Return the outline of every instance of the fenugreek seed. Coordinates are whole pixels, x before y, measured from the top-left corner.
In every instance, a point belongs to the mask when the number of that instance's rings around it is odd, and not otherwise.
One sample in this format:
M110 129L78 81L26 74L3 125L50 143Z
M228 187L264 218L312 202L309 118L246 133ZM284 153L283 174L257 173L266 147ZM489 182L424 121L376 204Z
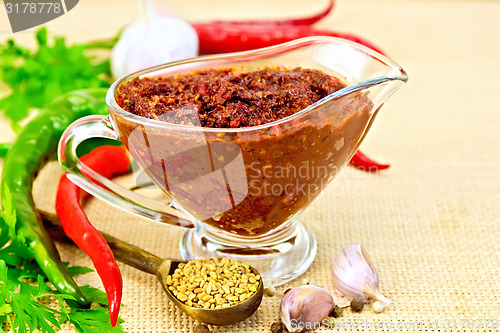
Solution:
M276 288L272 286L264 289L264 293L268 296L272 296L276 295Z
M203 306L204 309L209 309L211 304L209 303L205 303Z
M328 317L322 321L322 325L327 329L333 329L335 326L335 319L332 317Z
M172 276L170 275L168 275L166 279L166 284L169 285L171 284L172 280Z
M229 295L231 291L230 292L230 287L227 285L223 285L222 288L224 292L224 293Z
M167 277L170 284L167 284L172 292L180 301L193 307L204 308L210 307L235 305L248 299L258 290L260 276L255 275L250 269L248 265L239 262L233 259L223 258L221 259L206 259L186 262L186 264L177 268L172 275Z
M211 332L209 328L205 325L199 325L195 327L193 332L196 333L209 333Z

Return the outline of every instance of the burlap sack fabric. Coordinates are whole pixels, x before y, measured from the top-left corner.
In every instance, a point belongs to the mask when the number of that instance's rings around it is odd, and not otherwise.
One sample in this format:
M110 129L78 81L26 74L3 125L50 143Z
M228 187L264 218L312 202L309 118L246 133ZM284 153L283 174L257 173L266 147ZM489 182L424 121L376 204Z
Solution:
M333 290L330 268L335 254L346 245L362 243L370 254L378 270L383 290L392 303L382 314L374 314L370 307L359 313L346 312L332 331L445 331L499 331L488 319L500 320L500 179L499 164L500 129L499 61L500 2L454 1L367 1L339 1L336 14L319 25L359 33L374 40L408 71L410 81L386 103L362 147L367 154L392 164L390 169L379 174L369 174L347 167L341 174L302 215L301 219L314 230L318 243L318 254L312 266L302 278L278 288L277 296L266 297L254 316L234 326L219 328L219 332L268 332L270 324L278 320L280 299L285 289L299 284L304 277L327 289ZM124 279L124 296L121 314L127 332L191 332L196 323L169 302L155 277L120 264ZM183 231L133 217L94 199L85 207L91 219L99 229L163 257L179 257L178 240ZM53 211L55 187L61 171L55 163L48 166L37 180L34 192L37 204L42 208ZM75 265L91 266L91 262L81 251L65 245L59 245L62 257ZM196 18L224 16L224 12L211 11L201 13L191 10L196 4L176 4L177 11ZM78 277L79 283L102 287L96 273ZM270 11L285 7L288 2L278 1L269 5ZM300 3L290 3L291 14L300 14ZM73 15L85 15L87 4L76 10ZM102 10L116 3L111 1Z

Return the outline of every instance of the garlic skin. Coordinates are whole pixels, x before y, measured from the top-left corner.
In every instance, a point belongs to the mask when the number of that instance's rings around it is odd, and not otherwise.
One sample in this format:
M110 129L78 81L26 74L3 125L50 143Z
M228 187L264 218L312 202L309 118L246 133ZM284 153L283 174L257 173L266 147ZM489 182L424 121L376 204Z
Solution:
M351 299L357 298L381 301L387 305L391 302L381 294L379 290L379 280L378 275L372 263L363 247L359 244L346 247L336 256L332 269L332 273L335 286L339 293Z
M281 322L285 325L289 332L300 332L306 329L312 329L321 327L322 322L331 312L335 305L332 297L329 292L319 287L308 285L303 285L292 289L285 294L282 299L280 304Z
M111 54L111 69L113 77L116 79L140 70L172 61L195 57L198 53L198 37L193 27L189 24L179 18L159 15L154 9L151 1L143 1L143 8L148 16L132 24L124 29L118 41L114 47Z

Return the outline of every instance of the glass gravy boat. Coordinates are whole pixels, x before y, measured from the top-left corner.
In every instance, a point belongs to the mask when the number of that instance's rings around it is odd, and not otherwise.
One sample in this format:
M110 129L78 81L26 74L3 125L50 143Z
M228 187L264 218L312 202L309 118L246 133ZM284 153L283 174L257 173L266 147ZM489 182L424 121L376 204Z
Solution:
M209 56L170 63L134 73L115 82L108 91L106 101L111 115L85 117L72 124L63 135L59 148L59 159L63 169L71 173L70 179L93 195L113 205L140 216L156 221L187 228L179 243L183 259L220 256L229 256L249 263L261 273L266 287L285 283L306 271L313 261L316 253L316 240L305 222L298 222L297 217L312 201L350 159L365 136L381 106L388 97L407 81L407 75L399 65L382 55L358 44L346 40L328 37L310 37L263 49L224 55ZM269 66L291 68L298 67L316 69L340 79L347 86L295 114L277 121L257 126L240 128L209 128L198 126L189 126L137 116L122 109L115 99L117 91L121 85L135 78L166 76L206 69L231 68L248 71ZM83 141L96 136L121 140L142 170L166 194L167 202L159 202L120 187L99 175L81 163L76 155L76 148ZM186 110L196 117L197 111Z

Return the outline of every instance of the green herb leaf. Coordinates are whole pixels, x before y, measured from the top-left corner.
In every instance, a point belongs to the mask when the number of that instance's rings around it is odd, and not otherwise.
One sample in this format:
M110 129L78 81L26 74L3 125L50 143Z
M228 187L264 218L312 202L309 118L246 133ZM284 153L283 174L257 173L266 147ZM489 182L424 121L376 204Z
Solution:
M99 303L97 304L108 306L108 300L105 292L104 292L99 289L88 286L89 285L85 285L81 287L81 292L85 295L88 300L94 303Z
M4 316L10 314L12 311L12 309L8 303L5 303L0 306L0 316Z
M10 241L9 232L10 231L6 224L0 216L0 249L2 248Z
M67 314L71 323L74 324L78 332L85 333L102 333L104 332L115 333L123 332L123 328L120 324L124 320L119 320L116 326L112 327L109 321L109 315L107 309L103 308L96 308L98 309L93 309L75 312Z
M88 55L89 46L84 44L78 45L67 45L64 38L60 37L49 38L45 27L36 32L37 49L32 51L17 45L12 39L0 46L0 85L7 85L7 91L0 91L0 110L11 122L14 130L20 130L19 122L27 116L32 109L40 108L61 94L74 90L85 88L109 87L111 83L109 59L101 59Z
M70 266L68 267L67 268L68 272L73 276L77 275L81 275L89 273L94 272L94 270L88 267L80 266Z
M3 191L2 202L2 212L1 214L4 221L9 228L9 237L13 240L16 236L16 232L15 228L16 220L16 215L12 205L12 195L9 188L5 182L2 191Z
M46 277L33 259L33 254L30 250L18 237L10 239L7 225L4 220L0 217L0 225L3 229L0 233L0 280L0 326L5 325L15 332L28 332L39 331L43 333L53 333L60 328L61 324L67 321L73 323L78 331L83 333L106 332L116 333L124 331L121 325L114 327L110 326L109 316L107 308L87 309L78 308L75 302L66 303L67 300L75 300L73 296L59 293L46 283ZM90 301L107 307L107 297L103 291L89 286L82 286L81 290ZM4 204L4 218L11 219L10 225L15 225L15 211ZM93 271L88 267L68 267L75 273L81 274ZM55 302L59 302L59 310L44 305L48 297ZM120 323L124 321L120 319Z

